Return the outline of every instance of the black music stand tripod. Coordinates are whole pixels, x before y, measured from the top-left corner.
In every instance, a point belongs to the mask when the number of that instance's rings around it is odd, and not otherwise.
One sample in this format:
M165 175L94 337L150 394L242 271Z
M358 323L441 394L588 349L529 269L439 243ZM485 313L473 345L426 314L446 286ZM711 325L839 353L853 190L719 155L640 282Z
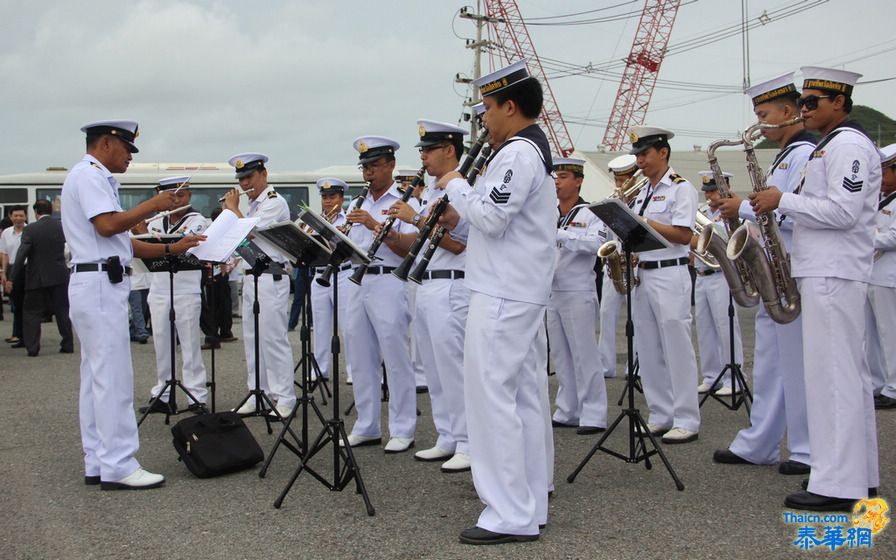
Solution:
M729 339L729 362L718 375L709 389L702 397L699 404L701 408L710 396L729 410L737 411L743 403L749 419L752 400L752 395L742 371L741 364L736 362L735 353L735 337L734 333L735 317L735 312L733 298L729 292L728 315ZM732 390L731 395L727 396L716 395L715 392L722 382L727 371L730 377Z
M183 384L176 376L176 315L174 301L174 275L180 270L180 262L177 255L167 255L164 259L151 261L153 271L161 272L167 269L169 278L169 311L168 315L169 329L170 375L157 395L153 396L137 423L138 428L151 412L156 403L160 401L162 396L168 390L168 401L165 405L165 425L170 424L170 416L177 414L176 393L178 389L182 391L192 403L198 405L200 409L200 413L206 410L206 405L198 400Z
M646 469L650 470L652 466L650 459L651 455L658 455L673 479L678 490L683 492L684 486L663 452L656 437L649 431L647 424L634 402L635 372L631 294L632 282L627 282L626 301L627 376L626 389L629 406L622 411L576 468L567 478L567 482L571 483L596 453L600 451L630 463L636 463L644 461ZM655 231L642 221L626 206L618 200L607 200L588 207L617 234L624 251L628 278L632 278L631 254L669 246ZM628 421L628 429L629 451L626 455L604 446L604 443L626 417ZM649 442L651 449L647 448Z
M361 495L369 516L375 515L375 510L371 503L352 449L349 445L348 436L340 414L339 391L339 366L340 344L338 336L338 312L334 312L333 328L331 341L332 363L332 418L324 420L319 410L314 407L316 413L323 423L323 427L311 444L307 446L299 465L274 503L274 507L279 509L288 493L302 472L306 470L325 487L332 491L342 491L354 480L356 492ZM300 217L334 245L330 263L338 270L339 265L350 257L365 259L366 255L355 246L342 240L337 236L330 235L326 230L333 229L328 224L320 223L316 220L307 220L301 214ZM328 480L318 473L308 467L308 461L332 443L333 449L332 455L333 463L332 480ZM338 274L334 274L332 278L334 309L338 310ZM305 369L310 375L310 367Z

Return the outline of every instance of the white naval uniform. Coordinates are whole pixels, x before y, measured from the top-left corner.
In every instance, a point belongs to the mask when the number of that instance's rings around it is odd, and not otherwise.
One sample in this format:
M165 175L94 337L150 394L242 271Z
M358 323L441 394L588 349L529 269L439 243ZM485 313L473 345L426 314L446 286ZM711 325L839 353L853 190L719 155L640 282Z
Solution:
M617 363L617 324L620 312L625 306L625 294L617 291L605 265L602 263L601 272L603 276L599 315L599 327L598 348L600 373L606 378L615 378ZM598 233L600 244L617 239L616 235L602 222Z
M180 343L182 357L183 385L199 403L207 403L206 371L202 358L200 336L201 290L202 270L182 270L174 275L175 334ZM171 375L170 323L169 319L170 293L169 272L151 272L151 281L147 300L150 310L156 359L157 382L150 393L152 399L160 393ZM154 220L148 224L149 233L170 234L199 234L207 228L209 221L198 212L193 211L184 215L178 223L169 224L167 217ZM169 389L165 387L165 391L160 400L168 402ZM188 397L184 406L195 404Z
M425 374L431 402L433 420L438 436L435 445L445 451L469 455L468 436L464 400L464 371L463 366L465 326L467 319L470 294L464 282L466 251L456 254L441 248L437 248L427 268L427 275L452 276L444 278L424 278L416 293L416 305L414 323L414 336ZM421 196L421 206L425 211L445 192L430 185ZM449 234L453 240L466 244L469 228L468 222L464 221Z
M753 370L753 402L750 413L750 426L739 431L729 448L733 453L754 464L775 464L780 462L780 446L786 430L786 441L790 460L809 465L811 461L808 423L806 413L806 390L803 366L803 351L802 316L787 324L775 323L767 312L761 301L755 319L755 336ZM814 149L814 138L806 131L796 136L779 152L767 173L767 185L776 187L783 192L792 193L798 188L806 162ZM792 246L793 221L784 214L776 211L781 237L785 248L790 255ZM748 200L743 200L739 210L740 217L755 222L755 215Z
M534 124L519 133L542 140L541 151L529 138L508 138L487 164L487 168L472 190L464 179L454 179L446 186L449 198L461 217L469 223L465 284L471 292L464 345L464 389L473 480L478 496L485 505L476 525L490 531L512 534L538 535L538 525L547 523L548 495L553 480L553 445L546 376L547 350L544 316L555 265L557 202L553 180L540 153L549 153L543 133Z
M412 367L414 372L415 384L418 387L426 387L426 375L424 371L422 360L417 349L415 321L416 313L416 298L418 286L415 282L405 282L410 319L409 324L409 350L411 358Z
M80 342L81 353L80 374L79 414L86 476L100 476L103 481L117 481L134 473L140 466L134 456L140 447L133 407L133 375L128 328L128 300L130 284L127 274L120 283L111 284L106 271L72 272L69 284L70 317ZM108 237L99 234L90 220L101 214L122 211L118 194L119 182L94 156L87 155L74 166L65 179L62 194L62 222L73 265L105 262L108 257L119 256L122 266L130 266L134 254L131 241L127 231Z
M292 349L287 336L287 327L289 307L290 275L285 271L282 275L262 274L258 277L259 325L261 336L258 355L260 376L260 387L278 407L294 408L296 400L294 382ZM255 299L255 280L248 267L244 272L242 299L242 319L248 376L247 385L250 390L255 389L255 329L253 311ZM246 216L260 219L256 227L263 228L279 222L290 221L288 203L269 186L254 200L250 200ZM274 262L285 265L289 258L277 250L268 254Z
M730 293L728 285L721 270L713 270L699 259L695 259L695 266L697 274L695 285L695 317L701 369L704 383L712 385L731 359L728 309ZM734 306L734 359L737 364L744 364L741 334L737 306ZM716 388L731 387L732 371L727 371ZM720 213L707 209L705 216L715 222L721 221Z
M553 420L565 424L606 428L607 423L607 401L606 386L602 373L595 329L598 317L598 304L595 289L595 261L601 238L598 233L603 224L587 207L587 203L581 198L568 214L560 218L556 243L557 261L547 313L547 331L551 342L550 351L557 373L559 383Z
M633 292L633 317L642 384L650 413L648 423L665 428L678 427L694 432L699 432L700 420L697 393L697 364L691 337L690 277L687 266L682 264L651 269L641 268L645 262L686 259L690 253L688 245L674 244L670 247L640 253L638 273L640 283ZM666 224L693 229L697 206L697 192L691 184L678 176L669 168L656 185L649 185L640 191L634 205L635 211L647 218Z
M791 256L792 274L798 280L802 303L805 375L809 434L812 453L808 491L828 497L854 499L867 498L867 489L879 485L878 452L871 377L863 346L866 328L864 308L872 267L875 210L881 182L880 156L878 150L863 133L842 124L821 141L806 165L804 181L799 195L784 193L778 208L794 220L793 249Z
M334 308L333 295L333 285L326 287L320 285L316 280L316 275L322 273L325 267L321 267L316 270L315 278L311 282L311 307L314 320L313 336L314 340L314 357L323 377L329 379L332 371L331 367ZM351 263L347 261L342 263L338 272L333 273L339 275L336 284L338 291L338 327L341 340L342 355L346 357L346 379L352 379L352 371L348 356L347 346L351 343L344 334L346 327L347 315L351 298L348 292L354 288L354 284L349 281L351 274ZM342 227L346 222L346 213L341 210L332 223L335 227Z
M896 353L888 339L896 332L896 210L896 197L892 196L883 199L879 205L876 220L877 227L874 239L874 250L880 252L880 256L874 263L868 289L866 313L868 328L867 349L874 393L896 399Z
M357 436L381 437L381 362L385 363L389 389L389 436L413 439L416 427L416 384L410 358L408 328L410 316L407 301L407 290L402 282L382 267L396 268L402 259L383 243L359 286L355 286L351 291L348 319L345 332L350 343L346 349L346 354L352 365L353 392L358 416L351 433ZM366 211L378 222L384 222L388 217L388 209L402 197L396 182L376 200L369 194L360 209ZM350 239L361 249L367 251L373 239L373 232L359 223L351 228ZM392 228L399 233L416 234L416 228L397 219ZM412 198L408 203L418 211L419 204Z

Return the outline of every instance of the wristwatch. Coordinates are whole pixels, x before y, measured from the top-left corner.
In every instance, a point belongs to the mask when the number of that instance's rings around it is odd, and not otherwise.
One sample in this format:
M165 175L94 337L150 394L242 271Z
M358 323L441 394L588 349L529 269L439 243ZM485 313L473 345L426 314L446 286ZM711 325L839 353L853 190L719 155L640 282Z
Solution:
M412 225L416 227L420 221L422 217L420 213L416 213L412 219Z

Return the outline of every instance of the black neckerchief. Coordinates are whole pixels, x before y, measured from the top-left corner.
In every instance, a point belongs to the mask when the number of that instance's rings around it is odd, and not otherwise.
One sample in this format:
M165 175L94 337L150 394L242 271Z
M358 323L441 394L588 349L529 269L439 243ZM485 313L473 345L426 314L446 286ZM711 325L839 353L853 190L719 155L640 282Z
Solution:
M807 131L803 129L791 138L788 142L779 152L776 156L770 168L771 170L776 169L781 162L794 150L799 146L808 144L814 146L817 142L816 138Z
M566 228L571 222L580 210L589 204L580 195L575 204L566 215L561 215L558 219L558 228ZM558 211L560 210L558 205Z
M501 144L498 149L493 151L487 159L485 165L486 167L502 149L512 142L520 140L526 141L535 147L549 175L553 169L553 165L550 148L547 137L538 125L532 124L521 130L516 134Z
M165 232L169 234L176 232L178 227L183 224L186 219L197 213L192 207L189 207L184 215L177 223L172 226L165 226L169 223L169 216L163 217L163 227Z
M878 211L882 210L896 198L896 190L885 197L881 199L878 205Z

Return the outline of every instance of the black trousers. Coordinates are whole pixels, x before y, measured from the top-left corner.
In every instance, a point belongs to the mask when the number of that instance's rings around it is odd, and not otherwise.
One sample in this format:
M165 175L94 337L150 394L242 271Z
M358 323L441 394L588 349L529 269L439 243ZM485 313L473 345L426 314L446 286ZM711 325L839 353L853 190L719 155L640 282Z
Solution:
M23 321L23 341L29 354L37 354L40 349L41 329L41 322L49 310L54 314L61 339L60 350L68 352L73 351L73 333L69 315L68 282L63 284L42 288L26 290L24 292L22 317Z

